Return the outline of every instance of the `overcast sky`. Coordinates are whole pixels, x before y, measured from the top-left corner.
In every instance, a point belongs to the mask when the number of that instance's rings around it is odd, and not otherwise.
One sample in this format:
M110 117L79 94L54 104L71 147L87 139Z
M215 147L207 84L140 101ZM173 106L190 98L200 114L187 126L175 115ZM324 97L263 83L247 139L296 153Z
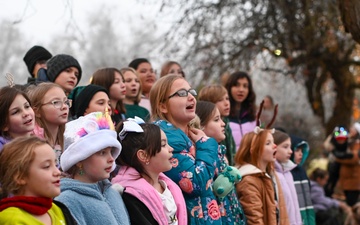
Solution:
M156 6L150 4L146 6L136 0L106 0L102 1L98 0L14 0L10 1L0 0L0 19L7 19L17 25L31 43L36 44L45 44L49 42L54 34L66 32L66 26L77 26L79 30L83 32L87 29L85 21L89 13L93 12L100 7L106 7L111 9L115 21L127 21L130 17L133 20L141 16L142 17L150 16L156 13ZM124 26L125 31L130 28ZM126 26L126 22L121 24Z

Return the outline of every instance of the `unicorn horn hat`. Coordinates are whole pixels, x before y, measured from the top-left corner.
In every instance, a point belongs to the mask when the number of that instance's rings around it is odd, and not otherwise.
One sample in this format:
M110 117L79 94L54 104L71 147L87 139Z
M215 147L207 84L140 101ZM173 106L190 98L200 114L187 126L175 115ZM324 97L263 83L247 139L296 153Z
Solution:
M114 125L110 117L100 112L94 112L67 123L64 134L64 152L61 156L60 161L61 168L66 172L73 166L79 162L86 159L97 152L109 147L113 147L112 155L115 160L120 154L122 147L117 138L117 132L113 129ZM114 164L113 168L115 168Z

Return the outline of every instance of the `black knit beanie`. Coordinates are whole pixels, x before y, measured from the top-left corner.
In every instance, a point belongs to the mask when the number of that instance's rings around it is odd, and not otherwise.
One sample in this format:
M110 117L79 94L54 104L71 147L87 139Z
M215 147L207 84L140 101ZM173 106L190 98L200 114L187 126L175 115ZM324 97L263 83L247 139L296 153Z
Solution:
M130 62L128 66L136 70L137 70L138 66L142 63L148 63L150 64L149 60L145 58L137 58Z
M56 79L61 72L70 67L75 67L79 70L79 74L77 82L77 85L81 79L82 72L81 67L77 60L73 57L69 55L64 54L60 54L51 58L47 63L47 75L49 79L51 82L55 82Z
M40 60L47 60L51 58L52 56L52 54L47 50L44 47L35 45L27 51L23 59L28 69L28 70L32 77L34 77L34 75L32 73L34 69L36 62Z
M75 115L77 118L81 116L84 116L85 111L88 107L89 104L93 97L96 93L101 91L107 93L105 94L109 95L107 91L104 87L92 84L88 84L78 95L79 96L74 96Z

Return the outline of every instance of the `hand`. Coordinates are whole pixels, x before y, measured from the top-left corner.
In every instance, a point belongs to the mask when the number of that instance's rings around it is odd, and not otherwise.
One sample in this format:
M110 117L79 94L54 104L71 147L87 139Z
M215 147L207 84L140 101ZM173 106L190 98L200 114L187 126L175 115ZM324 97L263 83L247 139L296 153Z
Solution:
M195 143L203 137L206 137L206 135L202 130L194 128L189 128L189 133L188 133L192 141Z
M351 212L351 207L346 204L345 202L339 201L339 206L343 211L344 212L347 214Z

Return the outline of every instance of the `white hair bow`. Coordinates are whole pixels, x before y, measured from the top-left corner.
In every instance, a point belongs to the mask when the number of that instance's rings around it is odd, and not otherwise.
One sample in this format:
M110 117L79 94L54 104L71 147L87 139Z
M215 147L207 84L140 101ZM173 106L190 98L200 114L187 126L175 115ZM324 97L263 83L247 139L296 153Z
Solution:
M123 124L123 129L120 131L119 136L119 137L121 141L126 137L127 133L132 132L140 133L144 132L144 131L139 124L141 124L146 123L142 119L136 116L134 117L136 118L128 118Z

